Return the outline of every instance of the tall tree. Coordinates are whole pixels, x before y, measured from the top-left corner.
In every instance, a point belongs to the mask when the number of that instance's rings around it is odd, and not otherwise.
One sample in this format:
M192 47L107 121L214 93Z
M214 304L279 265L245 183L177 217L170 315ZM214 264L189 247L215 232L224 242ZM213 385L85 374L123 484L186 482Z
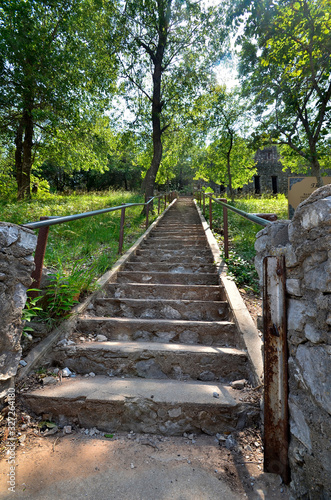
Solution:
M330 104L331 94L331 0L280 0L276 2L270 0L252 1L248 2L239 0L236 5L236 15L245 14L245 26L243 35L239 39L241 50L240 71L245 94L250 97L257 116L261 124L260 131L267 141L287 146L309 164L311 175L316 176L321 185L321 170L326 152L325 141L328 135L331 122L331 108Z
M150 116L150 125L152 134L153 152L151 163L145 178L145 199L153 196L155 181L162 157L162 135L170 127L172 116L183 112L195 95L200 92L202 87L211 77L211 64L220 59L220 46L224 36L222 21L218 10L214 8L203 9L201 2L174 0L128 0L120 13L124 31L121 60L127 95L131 99L133 89L137 89L141 96L132 104L131 112L143 96L149 102L151 111Z
M198 99L195 106L196 126L205 132L211 143L205 150L203 162L198 165L197 176L209 181L214 181L228 186L232 201L234 197L234 189L243 186L252 176L255 172L254 167L253 150L249 147L247 137L249 133L250 116L247 110L247 105L243 100L237 87L228 92L225 86L216 85Z
M33 160L33 148L37 128L40 135L48 134L59 127L79 122L82 109L92 104L97 96L100 100L112 88L111 77L114 77L114 64L103 36L107 33L105 24L108 13L108 2L100 0L3 0L0 6L0 85L3 91L0 100L0 131L11 130L14 137L16 177L18 186L18 198L30 197L30 177Z

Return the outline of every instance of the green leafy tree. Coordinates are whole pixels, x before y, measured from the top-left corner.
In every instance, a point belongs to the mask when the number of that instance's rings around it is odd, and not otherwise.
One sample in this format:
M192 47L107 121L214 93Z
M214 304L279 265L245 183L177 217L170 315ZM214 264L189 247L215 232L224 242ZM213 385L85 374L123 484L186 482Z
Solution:
M297 165L309 166L311 175L316 176L321 185L321 170L329 153L329 149L326 145L330 135L331 113L330 99L331 95L331 82L330 78L331 62L331 0L280 0L276 2L268 0L246 2L238 1L236 5L235 16L245 15L244 33L239 39L241 50L240 72L245 93L252 101L252 105L261 124L259 130L260 136L268 142L288 146L302 161L297 161Z
M2 89L0 100L0 132L10 134L15 147L15 167L19 198L30 197L30 176L36 148L41 140L60 128L65 129L76 125L80 122L82 110L91 107L98 99L98 105L101 109L101 101L113 89L114 69L114 59L109 49L111 33L105 29L109 18L109 3L102 0L2 0L0 7L0 85Z
M142 0L138 1L128 0L119 13L123 24L123 33L121 52L121 60L123 80L123 89L132 112L138 117L146 118L144 100L150 105L149 123L139 122L142 127L148 126L152 137L152 158L144 180L145 194L146 199L152 196L156 178L163 154L162 136L170 127L174 116L185 112L194 97L200 92L202 87L211 77L211 64L220 59L220 45L224 37L223 25L219 12L216 8L204 9L201 2L174 0Z
M202 178L206 180L228 185L231 199L234 200L234 189L242 186L255 174L253 153L246 138L249 132L250 117L247 111L247 106L243 101L237 88L227 92L226 87L217 85L198 99L195 107L196 123L207 135L211 143L205 150L199 161L196 178Z

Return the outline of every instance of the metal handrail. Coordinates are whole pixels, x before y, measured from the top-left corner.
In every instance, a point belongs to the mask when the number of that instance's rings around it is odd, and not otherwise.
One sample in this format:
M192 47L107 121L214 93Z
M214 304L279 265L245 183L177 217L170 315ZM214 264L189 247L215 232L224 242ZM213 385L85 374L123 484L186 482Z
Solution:
M248 213L232 206L227 203L227 199L223 198L214 198L211 194L198 191L200 204L200 209L203 203L203 213L205 213L205 198L208 197L209 199L209 226L212 230L212 200L219 204L223 206L223 213L224 247L224 254L226 260L229 256L228 229L228 218L227 211L230 210L247 219L255 223L265 227L272 223L277 218L276 214L254 214ZM203 193L203 201L201 195Z
M253 222L262 226L266 226L272 223L272 222L262 218L254 214L251 214L241 210L221 201L222 200L218 198L214 198L210 197L212 200L224 206L229 210L233 210L232 211Z
M158 198L165 195L159 195L151 198L148 202L144 203L130 203L114 207L93 211L61 217L59 216L49 216L49 220L38 221L24 224L20 226L31 229L38 229L40 228L72 221L96 215L100 214L119 210L123 208L127 208L135 206L145 206L150 204L154 199Z
M160 212L160 198L164 196L164 209L166 208L167 200L167 196L175 192L170 192L151 197L146 203L130 203L104 209L66 216L59 217L57 216L53 216L41 217L39 221L23 224L20 226L30 229L39 229L38 237L34 260L35 264L35 269L32 274L33 281L32 288L36 289L40 287L44 259L46 250L49 228L50 226L68 222L101 214L121 210L119 244L118 253L122 254L124 235L125 209L135 206L148 206L153 200L158 199L158 215ZM148 228L149 222L149 207L146 211L146 229Z

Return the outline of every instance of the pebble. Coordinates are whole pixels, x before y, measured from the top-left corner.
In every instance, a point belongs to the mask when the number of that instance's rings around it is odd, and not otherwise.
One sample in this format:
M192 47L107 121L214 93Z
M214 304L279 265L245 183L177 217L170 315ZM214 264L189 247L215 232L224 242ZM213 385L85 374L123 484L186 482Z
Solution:
M225 443L225 445L227 449L231 450L238 447L238 444L234 437L231 435L229 435L226 440Z
M65 367L62 371L62 376L65 377L70 377L70 376L72 373L69 368Z
M57 346L63 346L67 345L68 342L67 339L64 339L60 340L57 344Z
M79 337L79 340L83 342L85 341L85 337Z
M131 469L134 469L135 467L133 463L131 463Z
M71 340L70 339L67 343L68 346L73 345L75 345L75 342Z
M96 336L96 340L99 342L104 342L108 340L108 339L105 335L99 334Z
M20 360L19 364L24 367L27 366L27 362L23 360Z
M96 376L94 372L90 372L88 375L91 377L95 377Z
M213 397L215 398L219 398L219 393L215 392L213 392Z
M244 388L247 382L245 379L240 379L242 380L237 380L232 382L231 385L233 389L240 390Z
M54 377L50 376L46 376L48 377L44 377L42 380L43 385L53 385L57 383L57 381Z
M67 434L71 434L72 432L72 428L69 424L68 426L64 426L63 429L64 433Z

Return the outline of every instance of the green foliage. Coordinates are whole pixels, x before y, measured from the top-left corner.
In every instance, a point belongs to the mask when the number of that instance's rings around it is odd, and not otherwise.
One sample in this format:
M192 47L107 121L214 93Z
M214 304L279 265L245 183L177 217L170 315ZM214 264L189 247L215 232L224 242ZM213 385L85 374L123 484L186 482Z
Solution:
M23 312L25 319L37 312L41 319L48 319L51 323L66 316L71 308L77 301L77 295L93 290L97 279L101 275L115 263L118 258L118 246L121 210L119 211L87 218L60 225L55 225L50 228L44 266L53 270L45 298L39 302L28 302L27 311ZM85 212L128 203L137 203L142 202L142 196L122 191L112 192L108 191L100 193L75 194L64 196L48 194L47 197L12 203L0 199L0 220L21 224L38 220L41 215L55 215L59 216ZM122 250L126 251L145 230L145 220L141 213L141 206L127 208L124 232L124 246ZM150 223L157 216L150 214ZM41 307L43 311L32 308Z
M215 85L209 91L198 98L195 104L194 114L196 119L196 126L206 133L210 143L202 149L201 153L197 159L195 179L201 179L227 185L233 198L235 188L242 187L255 173L254 151L250 148L246 138L249 118L246 107L237 88L228 92L224 86Z
M310 169L310 174L319 177L321 168L329 156L331 112L331 84L330 80L331 64L331 0L302 0L295 2L284 0L277 2L270 0L257 1L236 2L237 14L245 16L244 34L239 39L241 50L241 58L240 69L245 95L249 97L257 117L261 124L258 131L264 141L287 145L301 160L295 165L305 173L308 165Z
M256 233L262 229L261 226L251 222L237 214L228 210L229 246L230 246L229 259L226 261L228 266L229 274L234 277L236 283L240 286L248 287L256 293L258 292L258 279L254 265ZM283 194L272 197L264 195L258 197L250 196L244 196L235 200L234 205L237 208L249 213L276 213L278 219L286 219L288 206L287 198ZM223 208L220 204L213 203L213 226L217 238L222 241L223 227Z
M25 324L31 322L35 318L39 316L42 310L42 308L37 305L42 297L42 295L35 297L28 296L25 306L22 312L23 330L23 335L29 338L29 332L35 331L30 326ZM29 289L28 292L41 292L41 289Z
M236 284L240 287L245 287L246 289L250 289L255 293L259 293L259 286L258 275L254 266L253 262L246 260L234 251L229 251L229 259L224 259L227 264L228 271L228 275L234 277Z

